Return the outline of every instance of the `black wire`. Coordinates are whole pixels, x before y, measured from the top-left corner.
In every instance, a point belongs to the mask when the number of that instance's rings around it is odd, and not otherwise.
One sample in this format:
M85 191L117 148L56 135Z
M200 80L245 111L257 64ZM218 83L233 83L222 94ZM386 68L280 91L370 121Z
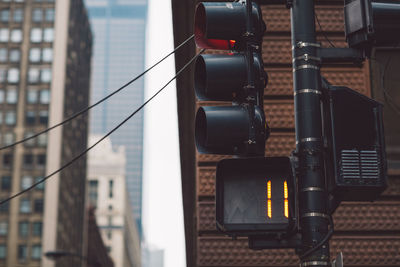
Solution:
M320 28L322 33L323 34L325 38L334 49L335 47L335 45L331 42L327 36L325 31L323 29L318 18L317 14L315 12L315 17Z
M334 232L334 226L333 221L331 215L329 215L328 218L330 226L330 228L328 232L324 238L315 246L307 251L301 255L300 254L300 259L302 260L309 255L317 250L322 246L330 239Z
M385 84L385 78L386 72L391 61L393 57L389 57L389 59L387 60L383 70L383 72L381 76L381 85L384 96L385 101L400 115L400 107L396 102L392 96L390 95L386 89ZM376 61L378 62L377 59Z
M194 35L192 35L178 46L171 52L149 68L139 75L133 79L128 82L118 89L97 102L72 115L63 121L46 129L39 132L33 135L20 140L8 145L1 147L0 146L0 150L3 150L17 145L37 137L54 129L72 120L86 112L92 108L98 105L111 97L127 87L145 74L163 61L171 55L175 53L175 52L189 41L193 39Z
M386 103L388 103L399 116L400 116L400 108L399 104L397 104L393 96L391 96L388 92L385 87L385 77L387 69L392 59L392 57L391 57L386 61L385 65L376 58L372 58L371 56L370 60L372 60L376 62L379 66L379 69L381 74L381 78L380 83L383 94L384 99ZM398 44L394 47L398 47L399 44Z
M130 119L138 112L148 103L154 98L165 88L193 62L200 54L204 52L205 49L203 49L198 53L187 63L178 71L174 77L170 80L160 89L151 97L146 101L137 109L126 118L114 128L92 145L76 156L70 161L57 170L48 175L41 180L35 183L29 187L11 196L6 199L0 201L0 205L1 205L27 192L31 190L51 177L56 174L60 172L72 164L77 160L87 153L98 144L109 136L118 129Z

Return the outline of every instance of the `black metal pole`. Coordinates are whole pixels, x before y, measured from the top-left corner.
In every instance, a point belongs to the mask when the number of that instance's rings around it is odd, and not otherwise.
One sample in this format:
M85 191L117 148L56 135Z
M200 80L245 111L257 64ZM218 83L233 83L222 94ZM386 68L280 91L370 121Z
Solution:
M326 192L323 159L323 146L321 104L321 77L319 68L320 62L318 55L319 46L316 42L314 14L314 0L294 0L291 5L292 52L293 60L293 74L296 134L296 149L299 159L298 191L299 201L299 215L302 238L302 248L300 254L301 266L326 266L330 265L329 252L329 239L317 249L313 249L327 237L330 217L327 213L327 202L328 196Z

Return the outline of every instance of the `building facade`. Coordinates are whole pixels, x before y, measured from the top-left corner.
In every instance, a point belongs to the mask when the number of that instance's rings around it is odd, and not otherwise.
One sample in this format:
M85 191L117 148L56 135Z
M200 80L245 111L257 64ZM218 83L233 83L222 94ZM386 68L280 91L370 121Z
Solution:
M81 0L50 1L18 0L8 1L2 0L0 4L0 118L1 147L5 146L41 131L87 106L89 101L90 62L91 58L91 33L86 11ZM56 250L66 250L82 253L84 248L83 230L85 215L84 205L86 166L85 160L81 160L50 179L48 183L43 183L26 193L0 207L0 266L54 266L54 262L49 261L42 256L44 252ZM16 146L0 151L1 164L0 175L0 198L5 198L29 187L65 164L86 147L87 137L87 116L83 116L67 125ZM80 266L80 262L73 259L61 259L56 266Z
M87 267L99 267L97 266L106 267L112 267L116 266L110 256L104 243L98 226L96 220L95 211L94 213L95 208L91 206L88 210L88 232L87 230L88 241L86 257L86 261Z
M104 97L144 71L145 49L145 34L147 14L147 0L85 0L89 13L94 35L94 44L92 86L92 93L91 102L93 103ZM127 160L126 168L127 182L127 189L140 234L141 232L142 202L142 173L143 121L143 113L139 112L120 129L111 136L112 143L116 146L125 145ZM90 129L91 134L103 134L109 131L143 103L144 85L144 79L139 79L127 88L116 95L91 112Z
M132 212L126 189L126 159L125 148L122 146L113 149L111 141L107 138L89 153L88 162L88 203L91 207L95 207L96 220L104 243L108 250L109 254L113 260L115 267L137 267L141 266L140 240ZM91 135L90 140L91 145L102 137L101 136Z
M335 257L340 250L344 253L344 266L400 266L400 216L400 185L399 144L400 140L399 113L396 109L400 103L400 96L398 92L399 79L396 73L400 64L399 49L386 49L373 55L374 60L363 62L362 66L346 65L324 65L321 71L322 75L333 84L346 86L370 97L373 97L385 103L384 114L389 173L388 188L375 202L342 202L333 215L335 232L330 242L331 258ZM186 243L187 266L209 267L214 266L253 266L298 266L299 260L293 249L278 249L257 251L248 249L248 238L231 239L217 231L215 217L215 178L216 162L229 156L202 154L196 153L194 142L194 116L197 105L205 104L195 101L191 71L186 71L177 81L183 194ZM272 131L267 143L265 152L266 156L289 156L296 146L295 135L293 93L290 12L282 1L260 0L264 20L267 25L267 30L263 38L263 59L269 78L269 82L264 91L264 111ZM321 25L316 24L317 40L324 47L330 47L327 37L336 47L347 47L344 36L343 1L316 1L316 13ZM173 10L175 47L193 34L193 17L195 6L198 1L183 1L172 0ZM176 54L176 72L197 52L193 44ZM385 65L388 65L384 81L386 89L382 87L382 76L385 72Z

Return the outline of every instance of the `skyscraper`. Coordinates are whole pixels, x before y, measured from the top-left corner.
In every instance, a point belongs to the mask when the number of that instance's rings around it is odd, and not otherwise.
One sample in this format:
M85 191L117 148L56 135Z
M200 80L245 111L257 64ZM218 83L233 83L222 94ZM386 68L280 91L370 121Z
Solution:
M0 8L0 145L5 146L41 131L87 106L89 101L89 82L92 38L86 10L81 0L65 0L61 1L47 0L1 0ZM84 250L85 191L86 165L85 160L80 160L48 181L0 206L0 266L53 266L54 262L47 261L43 256L44 252L58 250L70 251L81 254ZM87 139L87 116L83 116L64 126L19 145L0 151L0 198L4 199L29 187L68 162L86 147ZM80 266L81 259L65 258L57 262L57 266Z
M147 14L147 0L85 0L94 34L94 54L92 78L92 90L91 103L97 101L118 88L144 70L145 50L145 33ZM116 146L125 146L127 159L126 171L127 179L127 189L139 231L141 236L142 198L142 161L143 131L143 115L140 111L120 129L111 136L112 144ZM143 79L139 79L123 91L92 111L89 131L93 134L103 134L110 130L130 113L143 103L144 87Z

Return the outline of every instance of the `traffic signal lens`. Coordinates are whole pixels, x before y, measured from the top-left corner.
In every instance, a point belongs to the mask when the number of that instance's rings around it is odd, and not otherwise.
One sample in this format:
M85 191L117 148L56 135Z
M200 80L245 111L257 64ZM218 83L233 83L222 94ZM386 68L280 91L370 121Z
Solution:
M232 106L212 107L207 106L199 108L196 115L195 128L195 139L197 148L200 153L229 154L228 155L239 153L244 150L245 141L249 140L249 134L250 120L248 110L242 106Z
M235 41L233 40L225 40L213 39L209 39L206 37L207 33L207 28L206 13L205 9L204 4L199 4L196 10L195 17L195 40L196 44L199 48L212 49L228 50L232 50L235 43Z

